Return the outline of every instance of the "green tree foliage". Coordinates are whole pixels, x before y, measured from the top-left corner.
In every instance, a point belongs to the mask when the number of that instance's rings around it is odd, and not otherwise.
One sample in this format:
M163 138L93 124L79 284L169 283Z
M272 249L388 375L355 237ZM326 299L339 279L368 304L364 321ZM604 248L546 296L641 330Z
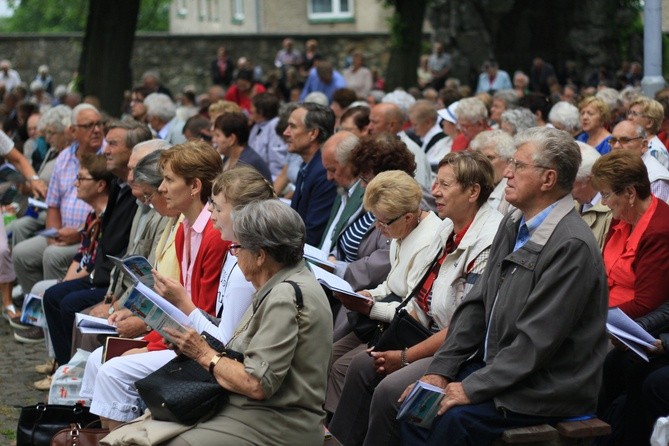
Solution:
M7 32L35 32L39 33L58 32L83 32L86 27L86 21L88 16L89 0L8 0L9 7L13 10L13 16L0 23L0 31ZM170 0L141 0L137 31L167 31L169 27L169 8ZM119 8L123 7L124 0L119 0Z

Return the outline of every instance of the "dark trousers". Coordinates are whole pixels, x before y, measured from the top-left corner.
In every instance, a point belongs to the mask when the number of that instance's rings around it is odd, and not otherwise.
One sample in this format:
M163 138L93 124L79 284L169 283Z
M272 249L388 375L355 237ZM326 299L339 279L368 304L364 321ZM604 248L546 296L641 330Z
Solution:
M107 288L94 288L88 278L61 282L47 289L43 297L43 303L45 315L56 358L59 365L66 364L70 358L72 343L72 329L75 318L75 314L101 301L106 293Z
M401 422L401 436L403 445L464 446L481 446L490 444L508 429L562 421L562 418L548 417L520 414L509 411L499 411L492 400L483 403L455 406L439 417L435 418L430 430L405 422ZM473 362L464 364L455 381L460 381L473 372L484 365L480 362Z
M603 372L603 381L598 404L598 416L610 424L613 432L608 436L599 438L593 443L599 446L614 445L623 445L637 446L648 445L653 425L657 417L669 415L669 357L652 358L648 363L632 352L613 349L606 357Z

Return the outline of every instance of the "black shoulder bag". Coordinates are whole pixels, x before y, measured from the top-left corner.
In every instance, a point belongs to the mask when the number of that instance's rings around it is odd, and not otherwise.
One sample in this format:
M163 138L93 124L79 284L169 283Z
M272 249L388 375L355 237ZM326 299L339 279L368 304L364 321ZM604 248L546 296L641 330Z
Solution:
M378 327L378 331L375 336L369 344L376 351L403 350L419 343L431 336L432 332L426 328L406 311L405 307L413 297L417 295L429 275L435 264L441 256L442 251L440 250L428 269L426 273L418 284L412 291L407 298L403 300L397 308L393 320L385 327L379 323Z

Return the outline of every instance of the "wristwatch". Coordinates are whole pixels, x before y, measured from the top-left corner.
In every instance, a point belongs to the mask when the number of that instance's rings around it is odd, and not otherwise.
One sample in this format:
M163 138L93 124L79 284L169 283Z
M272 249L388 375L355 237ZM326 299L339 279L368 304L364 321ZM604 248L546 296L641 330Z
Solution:
M407 356L408 348L406 348L401 351L401 357L400 355L401 362L401 366L402 368L407 366L411 363L408 362Z
M32 175L30 178L31 181L38 181L42 179L37 175Z

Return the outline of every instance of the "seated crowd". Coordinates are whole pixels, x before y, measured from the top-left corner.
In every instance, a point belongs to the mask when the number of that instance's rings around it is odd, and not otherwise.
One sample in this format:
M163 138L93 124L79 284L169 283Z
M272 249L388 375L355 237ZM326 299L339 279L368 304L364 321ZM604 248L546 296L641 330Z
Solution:
M329 431L342 445L490 445L507 429L599 417L611 425L611 434L595 440L602 445L647 445L656 419L669 415L669 159L669 88L648 99L633 85L620 92L605 86L578 89L572 83L548 96L528 89L529 78L519 71L512 79L493 61L486 62L475 95L449 78L447 62L431 75L427 58L420 91L377 94L360 51L342 76L310 43L307 59L286 39L276 61L281 81L264 85L248 61L234 68L223 47L212 67L217 84L199 98L187 90L177 104L152 72L133 90L123 119L111 119L90 100L83 102L72 92L48 107L25 106L20 121L0 130L0 154L6 160L3 191L15 192L19 219L0 223L0 289L3 312L18 342L46 342L48 359L35 369L48 376L34 385L48 391L57 367L67 364L79 347L89 352L79 396L111 431L103 445L321 444ZM191 358L228 393L215 412L190 426L154 420L135 384L178 357ZM109 257L145 256L152 265L153 288L188 320L185 331L151 329L139 312L124 305L135 285ZM428 427L397 419L399 408L419 379L445 393L433 422ZM77 312L106 319L120 337L142 339L145 344L104 362L103 339L79 333L75 323ZM655 338L646 360L606 333L607 314L617 308ZM18 300L25 293L41 299L46 323L38 328L22 317ZM422 331L421 340L384 342L396 321L404 316ZM321 266L349 284L358 297L320 285ZM209 337L244 356L238 361L213 347ZM42 200L43 208L27 201L27 196Z

